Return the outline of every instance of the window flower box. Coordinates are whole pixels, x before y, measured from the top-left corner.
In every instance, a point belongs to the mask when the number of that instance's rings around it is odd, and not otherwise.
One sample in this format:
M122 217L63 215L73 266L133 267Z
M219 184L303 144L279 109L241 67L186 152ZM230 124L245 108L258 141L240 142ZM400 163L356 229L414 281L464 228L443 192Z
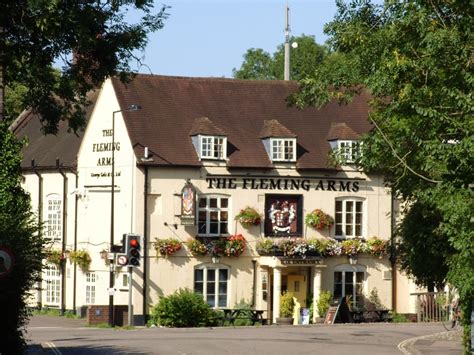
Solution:
M173 254L182 248L182 242L177 239L173 238L161 239L155 238L155 242L153 244L156 251L159 255L167 257Z

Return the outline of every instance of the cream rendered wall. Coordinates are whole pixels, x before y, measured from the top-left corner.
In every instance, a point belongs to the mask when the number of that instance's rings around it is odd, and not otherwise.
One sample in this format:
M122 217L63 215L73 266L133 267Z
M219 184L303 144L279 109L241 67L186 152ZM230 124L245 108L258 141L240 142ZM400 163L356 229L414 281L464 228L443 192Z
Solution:
M62 238L65 238L66 250L73 248L74 238L74 231L75 193L76 175L67 171L63 171L67 179L66 194L66 203L63 199L63 191L64 177L57 171L43 171L39 170L38 172L42 177L42 214L40 218L45 228L47 228L48 213L47 206L47 202L48 196L56 195L62 200L62 215L66 214L66 235L62 235L60 240L51 241L47 246L47 249L62 250ZM30 194L31 198L32 209L35 213L39 212L38 206L39 200L39 177L34 173L25 173L22 187ZM65 299L64 301L66 309L73 309L73 265L67 262L65 266L66 275L65 286ZM32 297L30 301L33 304L42 301L43 305L48 305L45 303L46 297L46 286L44 280L41 286L42 290L41 296L37 291L32 293ZM48 232L44 228L43 233Z
M79 202L78 211L78 249L87 249L92 257L91 271L95 272L98 278L96 282L96 297L95 304L109 304L109 295L107 290L109 286L109 268L102 259L98 257L101 250L110 250L111 198L111 160L112 126L113 112L121 109L119 105L110 80L106 80L103 86L86 129L78 158L79 186L85 193ZM133 200L133 190L135 186L135 175L134 171L136 163L130 139L123 120L122 114L119 112L115 114L115 185L114 220L114 244L121 244L123 233L134 232L133 210L135 206ZM121 270L117 270L115 281L118 290L114 297L114 304L128 304L128 292L123 292ZM85 304L85 293L80 289L84 284L85 274L81 273L78 280L78 304Z
M252 259L260 259L255 250L256 240L264 235L263 226L246 229L234 221L235 216L242 207L251 206L264 213L265 193L298 194L303 195L303 217L315 208L320 208L334 217L335 211L335 197L357 197L365 199L364 227L364 236L368 238L375 236L389 240L391 227L390 220L391 196L383 186L381 178L373 177L369 178L355 171L339 173L336 177L360 178L360 190L356 192L301 190L284 191L270 190L221 189L209 188L206 178L207 174L228 174L227 169L219 164L209 164L201 169L151 168L149 174L149 194L148 199L150 218L149 224L150 242L157 238L175 237L184 242L197 234L197 226L181 226L179 221L180 201L179 194L187 179L191 180L198 194L211 194L226 195L230 197L229 212L229 233L241 233L246 237L249 249L239 258L221 258L221 264L231 266L229 301L230 308L241 300L251 301L253 280ZM185 247L173 256L150 261L150 303L156 303L158 295L167 295L182 287L193 288L193 268L201 263L211 262L208 257L194 258ZM391 280L383 280L383 271L391 270L388 259L361 258L359 263L368 265L366 292L367 296L372 288L376 288L383 304L391 309ZM347 262L347 257L324 259L328 266L323 271L323 289L333 290L333 269L336 265ZM303 226L304 237L334 236L334 227L329 231L320 232ZM299 177L293 169L279 169L268 173L269 175L292 176ZM246 171L238 171L239 175L251 174L261 176L266 172ZM257 267L257 288L261 285L261 269ZM267 304L261 301L261 290L257 289L257 305ZM149 256L157 255L150 244ZM134 297L135 306L142 304ZM332 176L326 176L321 179L331 179ZM178 226L176 230L173 226L175 222Z

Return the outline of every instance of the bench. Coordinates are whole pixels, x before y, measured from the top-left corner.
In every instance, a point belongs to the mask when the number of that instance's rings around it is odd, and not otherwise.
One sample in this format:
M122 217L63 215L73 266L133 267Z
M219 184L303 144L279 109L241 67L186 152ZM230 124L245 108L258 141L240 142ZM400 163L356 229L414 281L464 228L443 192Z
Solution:
M240 309L219 309L223 312L222 316L218 317L218 321L220 321L221 325L224 326L226 321L233 326L235 326L235 321L239 319L245 320L249 320L253 326L258 323L265 325L267 321L263 316L264 310Z

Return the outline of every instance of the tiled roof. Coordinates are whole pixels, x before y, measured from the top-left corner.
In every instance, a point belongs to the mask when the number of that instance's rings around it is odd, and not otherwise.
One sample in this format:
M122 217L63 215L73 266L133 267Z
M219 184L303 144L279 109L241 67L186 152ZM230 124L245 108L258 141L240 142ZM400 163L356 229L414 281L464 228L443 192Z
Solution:
M205 117L195 118L193 125L189 134L191 136L199 135L200 134L204 135L225 136L226 134L223 130L215 125L209 118Z
M355 140L360 139L361 135L357 133L352 129L344 122L340 123L332 123L328 134L327 139L328 141L335 140Z
M141 104L140 113L132 118L130 113L122 112L137 156L142 158L144 147L148 147L154 161L145 164L165 166L202 166L189 135L199 117L208 117L212 123L226 134L228 143L227 151L228 157L227 164L228 168L273 168L272 164L260 139L265 120L276 120L284 127L297 136L297 161L296 165L298 169L327 169L327 157L329 150L328 135L332 124L346 122L357 135L372 129L367 119L369 109L367 94L356 97L349 105L343 105L333 102L320 109L312 107L304 109L289 107L286 100L289 95L297 90L297 83L289 81L256 81L215 78L192 78L159 76L138 74L130 83L122 84L116 77L112 81L121 107L127 107L132 104Z
M60 121L58 125L58 133L55 135L44 135L41 131L42 126L38 115L31 112L31 110L26 110L15 121L10 127L17 138L27 138L27 145L22 149L23 159L20 167L26 169L30 168L34 159L35 166L39 169L54 169L56 166L56 161L59 161L60 166L67 168L73 168L77 166L77 156L84 132L80 131L75 134L68 130L68 122L64 121ZM86 120L89 119L98 96L100 90L97 90L88 95L88 99L92 102L86 109Z
M263 127L260 133L260 138L263 139L272 137L285 138L296 138L297 136L287 128L281 124L281 123L274 119L272 120L265 120L263 126Z

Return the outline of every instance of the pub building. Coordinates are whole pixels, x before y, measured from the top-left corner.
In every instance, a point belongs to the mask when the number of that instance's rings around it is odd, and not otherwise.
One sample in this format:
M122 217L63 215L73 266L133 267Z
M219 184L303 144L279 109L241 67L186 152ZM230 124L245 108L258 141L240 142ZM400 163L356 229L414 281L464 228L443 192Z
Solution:
M287 97L297 90L297 83L286 81L251 81L227 79L170 77L139 74L127 85L114 78L108 80L90 96L91 104L87 109L87 127L76 135L67 132L67 123L61 122L57 136L42 136L38 116L26 110L11 127L18 137L29 137L23 152L24 188L31 194L33 207L45 228L44 233L51 241L50 250L59 252L62 260L49 264L31 302L38 305L81 312L91 305L109 305L112 296L114 306L127 304L131 288L135 324L143 324L160 297L184 288L196 291L214 308L233 308L242 301L264 312L264 317L273 324L280 315L280 294L291 290L296 300L295 323L301 322L299 310L316 303L322 291L330 291L335 299L345 296L353 306L360 306L375 292L383 308L406 314L415 314L415 300L409 295L418 289L397 267L388 252L398 214L398 204L384 184L382 175L366 175L352 164L357 155L358 140L372 128L368 120L368 96L363 93L346 106L333 102L320 109L312 108L298 109L287 105ZM140 265L133 268L132 281L120 255L123 234L137 234L142 247ZM91 258L85 269L70 261L80 250ZM306 221L313 212L319 219L315 225ZM245 219L245 212L254 213L251 221ZM331 158L337 154L341 159L338 165ZM314 320L319 316L314 306Z

